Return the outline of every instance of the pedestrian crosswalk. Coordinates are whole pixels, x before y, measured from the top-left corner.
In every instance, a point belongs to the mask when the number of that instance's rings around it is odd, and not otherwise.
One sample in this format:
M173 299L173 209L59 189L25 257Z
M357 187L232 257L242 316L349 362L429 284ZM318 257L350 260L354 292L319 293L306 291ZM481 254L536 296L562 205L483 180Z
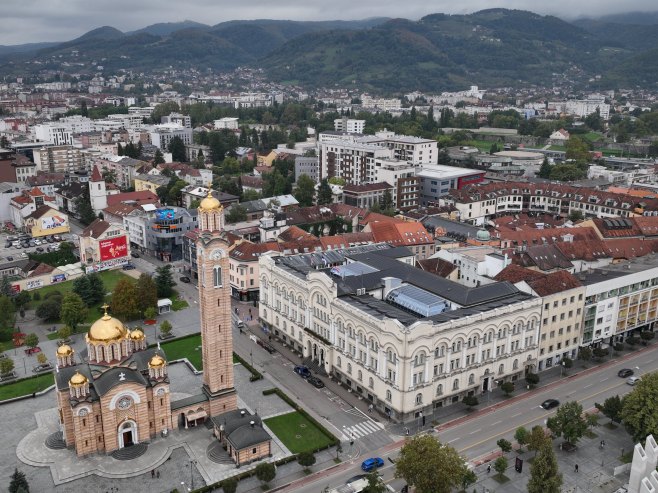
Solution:
M343 435L342 439L346 441L348 440L360 438L370 434L378 432L384 429L384 425L380 423L373 421L364 421L351 426L343 427Z

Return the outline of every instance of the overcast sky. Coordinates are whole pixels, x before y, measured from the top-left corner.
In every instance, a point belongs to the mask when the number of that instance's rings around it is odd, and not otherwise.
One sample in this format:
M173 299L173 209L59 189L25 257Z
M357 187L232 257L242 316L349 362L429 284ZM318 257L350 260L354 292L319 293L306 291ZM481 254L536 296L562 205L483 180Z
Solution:
M658 10L657 0L554 0L547 2L524 0L424 0L387 1L377 0L242 0L236 1L218 0L1 0L3 22L0 31L0 45L6 45L48 41L63 41L73 39L95 28L108 25L125 32L138 29L158 22L175 22L187 19L211 25L225 21L238 19L343 20L362 19L372 17L400 17L416 19L431 13L468 13L487 8L500 7L530 10L540 13L572 18L584 16L589 17L621 12Z

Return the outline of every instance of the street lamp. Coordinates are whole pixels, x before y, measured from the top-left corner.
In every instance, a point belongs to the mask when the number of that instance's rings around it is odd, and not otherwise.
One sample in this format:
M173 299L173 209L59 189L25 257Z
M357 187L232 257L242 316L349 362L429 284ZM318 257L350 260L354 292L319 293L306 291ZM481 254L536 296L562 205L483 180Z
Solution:
M561 377L563 376L563 372L565 367L565 363L563 360L560 364L561 370Z
M422 411L419 411L418 416L418 432L420 432L421 427L421 423L423 416L423 415Z

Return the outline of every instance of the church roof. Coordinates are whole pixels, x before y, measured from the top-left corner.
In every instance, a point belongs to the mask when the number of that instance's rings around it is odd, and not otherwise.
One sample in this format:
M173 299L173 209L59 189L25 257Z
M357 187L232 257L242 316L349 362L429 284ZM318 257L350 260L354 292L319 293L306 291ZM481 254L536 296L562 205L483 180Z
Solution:
M222 427L227 439L235 449L241 450L266 441L271 440L270 435L263 429L260 417L257 415L251 415L249 411L245 409L236 409L211 418L214 425L218 428Z
M93 383L94 387L101 398L116 386L122 384L131 382L136 383L141 386L148 386L148 381L139 371L122 367L114 367L101 374Z

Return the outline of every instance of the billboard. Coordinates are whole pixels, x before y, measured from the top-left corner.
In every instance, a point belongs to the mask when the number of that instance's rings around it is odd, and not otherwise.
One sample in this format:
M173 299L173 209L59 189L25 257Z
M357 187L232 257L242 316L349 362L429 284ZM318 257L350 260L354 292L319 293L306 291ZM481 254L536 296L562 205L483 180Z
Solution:
M164 208L162 209L157 209L155 213L156 217L156 220L171 220L175 219L175 210L171 208Z
M41 218L41 229L44 230L55 229L63 227L67 227L67 221L66 217L55 214L55 215Z
M115 238L101 240L99 243L100 257L101 262L127 256L128 252L127 236L123 235Z
M88 266L85 269L87 274L94 272L98 272L113 268L122 266L128 263L128 258L118 258L116 259L112 259Z

